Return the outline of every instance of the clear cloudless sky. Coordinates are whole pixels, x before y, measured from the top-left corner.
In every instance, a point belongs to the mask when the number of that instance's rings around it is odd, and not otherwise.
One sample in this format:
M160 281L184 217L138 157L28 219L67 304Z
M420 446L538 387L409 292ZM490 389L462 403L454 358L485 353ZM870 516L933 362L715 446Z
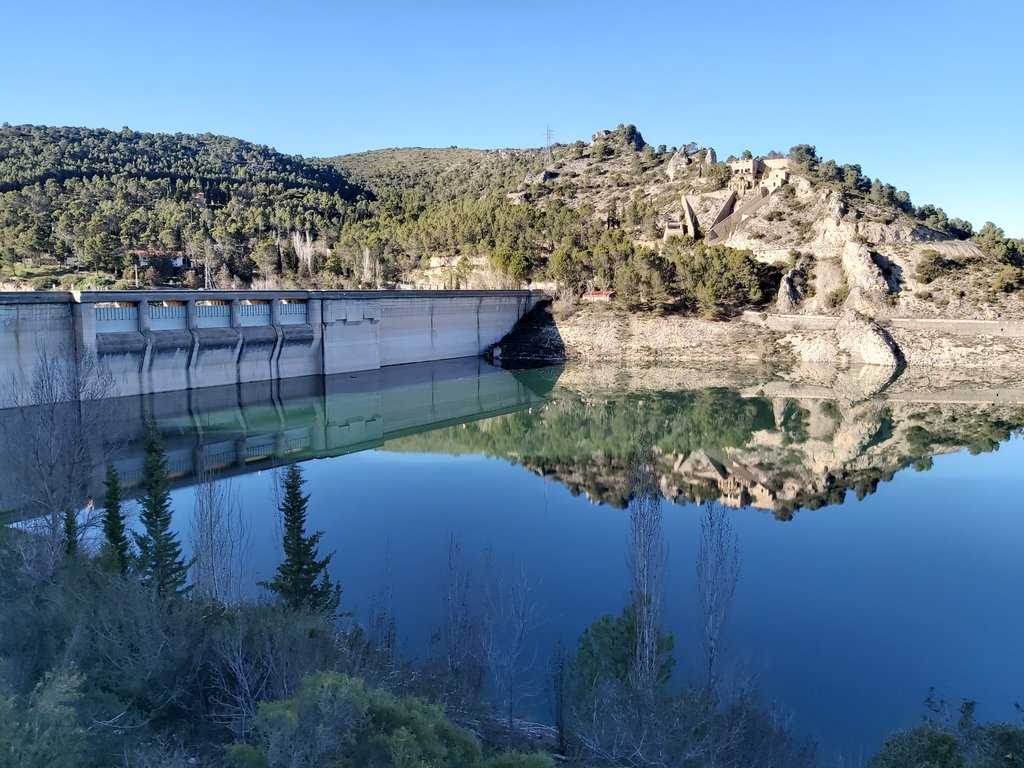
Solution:
M1020 0L915 0L675 2L405 2L162 0L146 2L4 0L0 5L4 43L0 53L0 121L24 123L226 134L307 156L327 156L393 146L542 147L548 124L559 142L587 139L597 130L633 122L652 144L714 146L721 158L748 148L756 154L810 142L826 158L861 164L864 173L908 190L916 203L931 202L978 225L992 219L1013 236L1024 236L1024 36L1024 3Z

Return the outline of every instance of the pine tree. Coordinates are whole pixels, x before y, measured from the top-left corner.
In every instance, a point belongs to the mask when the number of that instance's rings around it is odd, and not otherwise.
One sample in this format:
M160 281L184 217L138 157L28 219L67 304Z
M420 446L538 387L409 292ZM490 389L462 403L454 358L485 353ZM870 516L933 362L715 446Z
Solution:
M129 546L121 503L122 491L119 476L113 465L108 464L104 483L105 491L103 526L105 540L102 556L104 561L111 569L123 575L127 573L130 561Z
M284 527L283 544L285 559L279 566L273 580L259 583L277 595L286 606L293 610L308 610L313 612L334 613L340 604L341 587L331 582L327 569L334 553L329 554L322 559L318 559L318 544L323 532L318 531L308 536L304 535L309 495L302 495L303 479L301 469L296 465L290 465L286 471L284 483L284 497L279 508L282 514Z
M144 443L144 457L140 519L146 532L134 535L139 552L139 564L143 583L154 589L159 597L184 595L188 590L187 583L188 564L182 559L181 546L176 534L171 531L170 482L166 457L155 425L150 423L147 427Z

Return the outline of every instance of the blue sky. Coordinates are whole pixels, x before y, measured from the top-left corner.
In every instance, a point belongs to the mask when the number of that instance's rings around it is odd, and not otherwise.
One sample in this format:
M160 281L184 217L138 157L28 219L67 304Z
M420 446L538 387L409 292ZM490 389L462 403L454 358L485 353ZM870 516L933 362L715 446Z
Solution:
M549 123L557 141L569 142L621 123L635 123L650 143L712 145L721 156L814 143L822 156L861 164L864 172L907 190L916 203L931 202L978 225L991 218L1013 236L1024 236L1024 156L1020 145L1024 130L1024 1L982 0L966 3L889 0L702 3L518 2L251 2L9 2L0 12L6 32L0 76L0 122L230 134L292 153L324 156L394 146L526 147L543 145Z

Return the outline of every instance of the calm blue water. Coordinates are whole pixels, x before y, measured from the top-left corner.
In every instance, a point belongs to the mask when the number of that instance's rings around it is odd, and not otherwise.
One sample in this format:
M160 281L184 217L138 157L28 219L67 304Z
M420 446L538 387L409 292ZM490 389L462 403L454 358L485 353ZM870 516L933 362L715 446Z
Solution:
M796 729L817 739L823 754L858 758L872 753L892 730L919 722L930 686L956 705L963 696L977 700L980 719L1014 719L1014 703L1024 699L1024 559L1021 555L1024 527L1021 500L1024 440L1013 436L992 452L971 456L965 449L935 457L931 471L902 470L861 501L848 491L844 503L797 511L788 522L752 506L728 511L741 550L741 572L724 637L727 667L758 678L761 692L791 714ZM582 631L602 615L620 613L628 598L629 511L573 494L566 485L521 466L529 460L424 451L424 440L387 442L373 450L304 462L310 528L324 530L320 551L335 551L331 574L343 585L343 608L364 620L374 603L390 600L404 653L423 657L440 622L448 543L454 535L481 579L487 559L498 576L524 569L541 621L529 638L539 657L537 675L543 675L547 652L560 640L571 649ZM677 680L699 675L695 563L702 511L693 503L663 501L664 538L670 553L663 608L664 626L674 634ZM279 558L269 470L227 480L254 523L249 573L252 581L270 578ZM504 428L512 417L498 416L465 428L450 425L438 444L450 451L461 430L479 435ZM193 491L185 487L174 492L177 525L186 541ZM536 415L560 406L557 386L548 405L533 406ZM544 705L533 703L531 713L543 717ZM594 464L583 454L581 467ZM963 412L954 419L963 429Z

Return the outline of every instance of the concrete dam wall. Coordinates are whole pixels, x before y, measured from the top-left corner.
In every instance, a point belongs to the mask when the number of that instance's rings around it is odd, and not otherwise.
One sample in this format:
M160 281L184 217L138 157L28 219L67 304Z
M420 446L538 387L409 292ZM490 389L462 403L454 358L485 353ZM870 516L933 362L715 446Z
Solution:
M43 361L59 355L81 368L86 360L98 359L109 382L107 396L118 397L318 375L331 375L404 364L474 356L503 337L540 296L532 291L106 291L73 293L60 292L0 293L0 409L18 403Z

